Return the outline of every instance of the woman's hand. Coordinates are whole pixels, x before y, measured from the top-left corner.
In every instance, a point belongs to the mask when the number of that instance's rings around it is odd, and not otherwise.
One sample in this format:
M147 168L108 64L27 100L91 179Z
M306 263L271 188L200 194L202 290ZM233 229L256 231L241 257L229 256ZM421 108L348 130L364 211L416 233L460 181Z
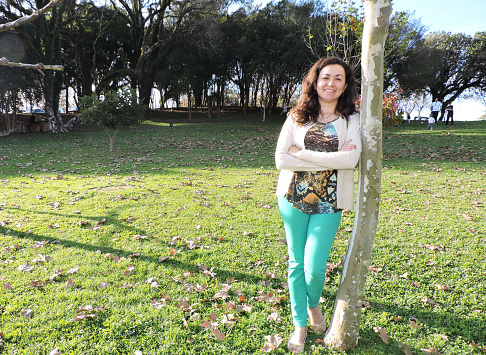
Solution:
M298 158L297 155L300 151L301 149L294 145L292 146L290 146L287 153L289 153L287 154L296 158Z
M343 144L343 145L339 151L350 151L358 149L356 145L352 143L352 139L351 139L347 141Z

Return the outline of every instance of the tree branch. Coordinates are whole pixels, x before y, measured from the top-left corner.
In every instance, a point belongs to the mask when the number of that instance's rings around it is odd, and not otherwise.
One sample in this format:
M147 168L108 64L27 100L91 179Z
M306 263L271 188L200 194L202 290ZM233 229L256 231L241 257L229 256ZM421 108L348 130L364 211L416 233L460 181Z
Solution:
M63 0L53 0L41 9L37 10L33 13L31 15L22 17L14 21L4 24L0 24L0 32L16 28L24 24L32 21L38 17L42 15L48 11L62 1Z
M48 69L52 70L63 71L64 67L60 65L45 65L41 63L36 64L32 64L13 62L9 61L7 58L3 57L4 58L0 58L0 65L11 67L18 67L38 70L43 75L45 74L41 71L44 69Z

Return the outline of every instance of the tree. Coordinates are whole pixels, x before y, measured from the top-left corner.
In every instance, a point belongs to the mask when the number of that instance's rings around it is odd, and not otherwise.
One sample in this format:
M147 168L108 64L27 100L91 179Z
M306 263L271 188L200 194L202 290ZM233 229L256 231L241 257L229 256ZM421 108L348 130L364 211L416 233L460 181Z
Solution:
M144 105L149 105L155 78L159 70L163 70L169 65L166 61L172 51L178 44L175 40L180 31L189 27L184 28L183 24L191 13L195 12L202 13L214 12L215 9L220 9L229 0L151 0L147 1L141 0L111 0L112 5L125 17L130 29L130 39L135 47L135 52L129 54L129 62L130 66L128 72L132 88L138 87L141 100ZM202 27L198 26L185 35L200 37L197 31Z
M24 16L5 24L0 24L0 32L14 29L24 24L31 22L40 16L45 14L63 0L53 0L39 10L34 12L29 15ZM39 70L47 69L56 70L63 70L63 67L59 65L45 65L41 63L35 64L21 63L17 61L11 61L5 57L0 57L0 65L12 67L20 67ZM6 11L2 4L0 8L5 15Z
M437 57L435 63L439 64L435 68L435 74L427 84L428 90L433 98L437 98L443 102L441 115L439 120L441 120L445 111L446 106L455 100L463 93L469 89L479 86L484 79L483 75L479 72L475 70L475 64L472 59L473 47L473 39L469 36L462 34L454 34L443 32L436 32L428 35L425 40L426 46L430 48L429 54ZM432 59L430 56L424 60Z
M318 31L320 41L317 42L317 46L325 50L320 56L322 56L324 53L329 56L336 56L342 58L354 68L359 68L360 56L361 55L360 40L363 31L362 16L359 9L355 4L355 0L340 1L334 0L325 15L321 18L323 31ZM318 56L319 50L312 46L312 33L309 36L309 45Z
M364 297L366 278L371 257L377 227L381 185L382 157L382 110L384 46L392 7L389 0L364 0L365 18L362 45L362 92L361 127L362 151L359 167L359 173L358 192L354 228L344 263L341 281L336 296L336 301L332 319L324 340L325 344L337 349L346 351L357 345L362 311L362 302Z
M395 12L390 21L389 30L385 46L385 52L384 57L385 61L384 74L384 90L391 89L396 91L397 85L396 80L401 74L408 75L413 74L416 70L417 66L423 67L428 65L428 62L421 63L419 57L413 66L407 67L404 65L417 47L422 43L425 35L425 28L418 19L413 19L411 13L401 12ZM398 82L403 91L404 89L402 82ZM412 85L417 85L417 82L412 82ZM424 86L417 88L420 90ZM406 89L404 90L409 93Z
M407 94L402 91L399 91L399 104L402 111L406 114L407 120L411 119L410 115L412 111L417 110L418 112L418 117L422 116L421 115L421 111L425 108L431 106L432 102L430 99L430 96L426 90L420 90L422 91L417 90L417 91Z
M34 16L33 19L18 28L20 34L27 50L28 55L27 60L33 62L44 63L32 66L51 67L57 67L62 60L62 49L60 43L61 32L63 29L63 17L67 10L75 6L75 0L65 0L60 5L50 7L50 16ZM65 125L59 113L59 103L63 82L63 72L51 70L45 71L39 70L36 74L36 80L42 90L45 102L45 108L48 114L50 127L53 132L66 132L77 122L78 118L76 116ZM0 12L13 23L21 22L24 17L30 18L33 14L39 13L37 9L44 9L53 3L47 0L38 0L31 2L12 0L3 5L0 5Z
M271 3L261 10L252 12L248 14L242 9L229 16L222 26L224 50L227 61L231 64L229 78L238 87L239 101L245 112L250 103L256 105L258 95L265 106L275 110L279 100L288 104L293 93L300 82L303 73L311 61L312 55L306 47L304 40L307 28L316 20L312 17L315 10L313 3L298 5L286 0L275 3Z
M115 9L107 6L98 6L90 2L82 2L71 11L61 38L63 50L63 58L68 85L74 88L78 97L92 94L93 90L98 94L112 90L116 90L125 84L130 76L128 70L130 64L129 57L136 49L130 38L130 27L125 16Z
M81 117L82 123L90 124L93 123L102 127L109 138L110 144L110 152L113 152L114 142L120 126L129 126L143 122L146 108L139 104L137 96L134 90L126 88L118 91L110 91L100 98L95 94L80 98L80 107L83 113Z

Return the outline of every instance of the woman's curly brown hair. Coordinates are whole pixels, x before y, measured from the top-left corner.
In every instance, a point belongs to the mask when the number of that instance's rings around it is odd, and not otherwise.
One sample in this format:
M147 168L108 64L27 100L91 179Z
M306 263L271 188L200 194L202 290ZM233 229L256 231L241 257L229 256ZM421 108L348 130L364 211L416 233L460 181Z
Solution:
M345 76L346 88L338 100L336 108L336 112L340 113L347 120L351 114L356 112L355 102L357 97L357 92L355 75L352 67L341 59L336 57L330 57L326 58L322 58L315 63L310 69L304 78L302 83L301 94L299 98L297 106L292 109L289 114L293 116L295 121L300 125L304 125L310 122L317 122L318 117L321 109L317 92L315 87L319 75L324 66L336 64L342 66L345 72Z

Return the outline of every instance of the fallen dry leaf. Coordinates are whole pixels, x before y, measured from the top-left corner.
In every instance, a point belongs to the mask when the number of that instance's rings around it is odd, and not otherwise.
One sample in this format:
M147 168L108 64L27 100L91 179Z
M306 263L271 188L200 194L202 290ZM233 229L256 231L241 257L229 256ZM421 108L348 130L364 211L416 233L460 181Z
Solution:
M228 310L236 310L236 307L235 302L231 301L225 303L225 308Z
M267 272L264 273L264 275L272 279L277 279L278 277L276 273L272 273L267 271Z
M414 319L410 319L409 321L411 326L416 329L420 329L421 327L418 323L417 325L418 320Z
M266 341L264 345L260 350L260 351L265 352L270 352L278 348L281 343L282 343L283 339L277 333L276 335L266 336L264 337Z
M115 288L129 288L133 286L133 284L128 282L127 280L126 282L121 285L114 285Z
M155 298L151 303L152 306L156 309L160 309L165 306L166 303L164 302L158 302Z
M421 350L423 354L430 355L441 355L436 348L432 348L424 349L422 348Z
M34 267L28 263L24 264L26 265L21 265L16 268L20 271L28 272L34 269Z
M268 316L268 320L269 320L273 321L277 323L281 323L282 320L281 319L280 314L279 316L278 312L274 312L272 313Z
M64 270L62 269L56 269L54 272L54 274L48 278L52 281L55 281L55 279L61 276L63 276L64 272Z
M130 275L135 268L133 264L129 264L128 268L127 269L123 274L123 276L127 276Z
M362 306L365 308L372 309L374 308L368 301L364 300L362 302Z
M76 311L76 313L87 312L98 312L102 311L105 307L104 305L99 305L101 306L94 307L91 305L86 305L86 306L78 308Z
M40 259L36 259L32 260L33 263L46 262L51 260L51 257L48 255L38 254L39 258Z
M70 320L74 322L83 320L89 318L95 318L96 316L96 314L79 314Z
M178 308L180 308L184 311L187 312L191 312L193 310L192 306L190 306L187 300L188 299L180 299L176 305L174 305Z
M221 322L222 324L226 324L228 326L226 327L231 327L236 321L235 315L233 314L223 314L223 316Z
M384 343L388 345L389 343L389 337L385 329L381 327L373 327L373 330L377 333L378 333L381 339Z
M228 291L231 289L232 286L227 284L222 284L222 289L215 294L212 298L214 300L219 299L223 299L223 300L230 296Z
M375 275L382 271L382 268L380 267L375 266L371 266L367 269L369 269L369 271L375 273Z
M444 247L442 245L422 244L421 245L419 242L418 247L422 248L426 248L435 251L444 252Z
M413 354L409 345L407 344L402 344L402 349L405 355L413 355Z
M200 326L206 329L213 329L213 324L215 323L208 321L210 320L206 320L200 324ZM215 324L216 328L218 324L216 322Z
M148 239L148 236L144 236L137 234L133 237L132 238L132 239L137 240L143 240Z
M212 269L208 269L206 266L198 265L200 273L203 275L207 276L216 277L216 273L214 271L213 273L214 267L210 268Z
M433 300L427 296L425 296L420 300L423 302L429 304L433 306L437 306L437 305L434 300Z
M48 244L49 243L45 240L41 241L34 241L34 248L39 248L44 246Z
M251 313L252 309L253 306L248 304L244 304L236 307L237 312L242 313L242 312L246 312Z
M433 334L439 337L445 341L449 341L449 339L447 335L439 334Z
M26 318L31 318L33 314L33 311L30 309L25 309L19 314L22 316Z
M72 268L67 271L67 274L73 274L77 272L78 272L79 268L79 266L75 266L77 267Z
M41 280L37 280L35 281L31 281L30 285L28 286L31 287L40 287L44 286L47 282L47 281L45 282Z
M222 341L223 341L225 337L225 333L222 333L219 329L215 328L217 329L213 329L213 333L217 340Z

